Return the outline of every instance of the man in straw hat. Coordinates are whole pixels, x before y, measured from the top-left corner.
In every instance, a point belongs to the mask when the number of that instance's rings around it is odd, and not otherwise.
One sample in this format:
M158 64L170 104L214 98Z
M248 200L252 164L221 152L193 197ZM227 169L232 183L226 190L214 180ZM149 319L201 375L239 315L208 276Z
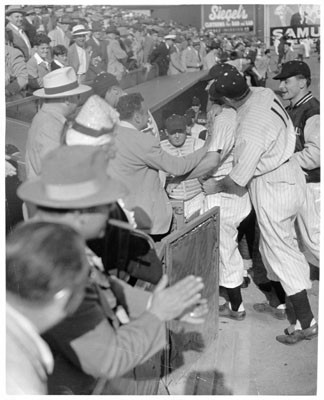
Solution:
M279 335L275 338L281 343L291 345L313 338L318 335L318 326L314 318L306 291L311 288L309 265L298 246L294 224L299 211L305 201L306 181L303 172L298 163L289 160L295 151L296 135L292 121L272 90L265 88L249 88L245 79L234 67L219 64L215 67L214 95L222 98L226 104L237 109L237 127L234 154L234 166L229 174L217 182L212 181L204 185L206 191L211 194L222 191L231 191L236 188L247 186L260 228L260 251L267 273L280 302L277 308L284 308L286 300L292 307L291 326L285 330L284 335Z
M44 76L43 82L44 86L42 89L36 90L33 94L38 97L44 99L44 103L33 119L28 134L26 149L26 172L28 179L40 174L42 159L53 149L59 147L64 126L66 122L66 118L76 110L79 100L81 94L91 90L89 86L83 85L79 85L76 75L72 67L65 67L51 72Z
M29 39L26 33L23 29L23 19L26 14L24 9L20 6L10 5L6 10L5 15L6 13L6 18L8 22L5 28L13 32L13 46L21 50L25 58L26 63L30 57L32 47Z
M105 393L124 394L126 380L113 380L110 387L107 381L124 374L145 361L166 345L164 322L178 317L190 323L202 323L208 310L205 300L200 295L203 285L200 277L189 276L167 289L167 277L163 276L153 293L146 292L132 287L104 272L101 260L87 249L91 272L88 282L86 295L79 309L69 318L46 333L45 338L56 355L53 375L49 376L49 394L66 393L81 394L100 393L105 385ZM127 191L124 185L108 176L106 172L107 156L99 146L62 146L49 154L45 160L41 176L35 179L26 181L18 188L18 196L25 201L35 204L37 208L36 220L64 223L72 226L87 240L98 238L104 234L110 210L117 199L124 197ZM191 308L190 315L185 312Z
M81 25L75 25L72 29L72 38L74 42L68 49L68 65L72 66L77 75L79 84L86 80L86 73L88 70L90 63L92 48L91 46L87 46L86 41L86 37L91 31L90 29L86 29L85 26L80 24Z

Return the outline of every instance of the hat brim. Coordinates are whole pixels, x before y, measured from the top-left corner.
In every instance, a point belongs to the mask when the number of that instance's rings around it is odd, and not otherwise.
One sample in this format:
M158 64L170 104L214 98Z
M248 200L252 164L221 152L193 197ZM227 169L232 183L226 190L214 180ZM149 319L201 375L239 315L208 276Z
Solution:
M72 36L86 35L87 34L91 33L92 30L88 29L90 30L84 30L73 33L72 31Z
M5 15L8 16L14 13L19 13L23 15L24 17L26 14L26 12L18 9L12 9L14 10L6 11Z
M47 207L57 209L79 209L97 206L112 203L125 197L129 192L125 185L107 176L107 179L102 181L99 192L87 197L67 201L48 198L46 193L41 178L36 178L32 180L26 181L19 186L17 190L17 194L22 200L27 201L37 206Z
M34 96L44 98L59 98L76 95L84 93L93 89L90 86L81 84L76 88L72 90L55 94L46 94L44 88L36 90L33 93Z

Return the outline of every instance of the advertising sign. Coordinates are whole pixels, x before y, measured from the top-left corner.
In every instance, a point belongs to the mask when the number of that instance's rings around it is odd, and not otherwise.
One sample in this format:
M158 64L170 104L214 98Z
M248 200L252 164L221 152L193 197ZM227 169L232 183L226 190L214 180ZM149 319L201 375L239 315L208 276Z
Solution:
M307 37L314 39L320 38L320 5L302 4L303 5L283 4L269 6L270 32L271 42L273 42L274 37L279 37L286 34L297 42Z
M214 31L216 33L245 32L251 32L254 28L254 19L255 17L253 5L237 5L233 4L219 5L220 4L214 5L202 5L202 27L208 30Z

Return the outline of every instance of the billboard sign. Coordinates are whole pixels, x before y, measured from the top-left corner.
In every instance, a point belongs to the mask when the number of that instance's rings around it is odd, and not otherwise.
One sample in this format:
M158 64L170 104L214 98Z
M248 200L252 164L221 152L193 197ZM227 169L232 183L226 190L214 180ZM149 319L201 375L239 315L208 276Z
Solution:
M283 35L288 35L296 42L298 42L302 39L309 37L313 39L316 39L320 37L320 5L302 4L297 5L289 4L287 5L281 4L267 6L269 7L270 36L272 45L274 37L280 37Z
M237 5L233 4L219 5L211 5L202 5L202 28L218 33L245 32L249 32L253 31L255 14L253 5L243 5L241 4Z

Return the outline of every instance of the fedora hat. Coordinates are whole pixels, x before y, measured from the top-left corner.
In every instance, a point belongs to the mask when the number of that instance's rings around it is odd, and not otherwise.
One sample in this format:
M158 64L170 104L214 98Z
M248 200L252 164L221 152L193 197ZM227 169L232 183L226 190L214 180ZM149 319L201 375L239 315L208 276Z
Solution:
M128 192L125 185L109 177L106 172L107 166L107 159L106 154L100 147L90 146L62 146L49 153L43 162L41 175L34 179L27 180L18 187L17 194L22 200L27 201L38 206L60 209L78 209L92 207L112 203L124 197Z
M86 85L80 85L78 82L77 77L73 68L71 67L64 67L53 71L45 75L43 79L43 83L44 87L33 92L33 95L43 98L58 98L80 94L91 90L91 87Z
M65 139L67 145L80 145L84 144L93 145L103 145L112 142L114 134L112 133L116 125L119 121L119 113L108 104L107 102L97 95L91 95L81 108L72 125L66 132Z
M84 25L78 24L80 25L75 25L72 29L72 35L75 36L81 35L85 35L91 32L91 30L90 29L86 29Z
M11 5L6 9L5 14L7 16L8 16L14 13L19 13L23 15L26 15L24 8L18 5Z

